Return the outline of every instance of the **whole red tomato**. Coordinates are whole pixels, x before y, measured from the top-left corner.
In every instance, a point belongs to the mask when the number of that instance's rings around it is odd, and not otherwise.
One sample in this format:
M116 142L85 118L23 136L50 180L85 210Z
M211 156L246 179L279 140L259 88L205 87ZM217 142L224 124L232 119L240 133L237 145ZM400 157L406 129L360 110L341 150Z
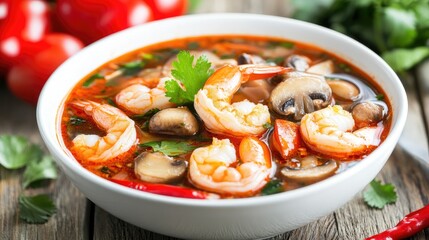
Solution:
M58 0L56 10L56 14L64 29L69 33L81 39L86 43L91 43L103 37L128 27L147 22L152 20L152 12L145 2L141 0Z
M27 57L22 58L19 63L15 64L10 70L7 77L7 83L9 88L14 95L25 101L35 105L37 102L38 97L43 86L49 77L59 65L72 55L80 50L83 46L82 42L74 37L66 34L56 33L51 33L46 35L40 42L34 44L38 46L38 51Z
M0 73L3 73L19 60L20 56L27 53L31 54L35 46L29 43L40 41L43 37L50 27L49 18L49 8L46 2L39 0L23 1L25 0L7 0L0 3Z
M172 17L179 16L185 14L187 10L188 6L188 1L186 0L144 0L149 6L152 10L155 21L156 20Z

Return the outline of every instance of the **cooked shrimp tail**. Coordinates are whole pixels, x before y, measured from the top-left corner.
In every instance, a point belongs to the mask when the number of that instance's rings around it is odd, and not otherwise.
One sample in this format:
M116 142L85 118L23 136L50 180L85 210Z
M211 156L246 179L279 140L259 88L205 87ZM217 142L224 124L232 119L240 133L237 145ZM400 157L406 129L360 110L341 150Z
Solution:
M215 72L206 82L203 88L196 94L195 99L194 106L197 112L209 131L219 134L241 136L256 136L261 134L266 130L263 125L270 122L270 114L267 106L260 104L255 104L247 100L230 104L233 96L244 82L252 80L270 77L286 72L290 69L279 66L251 65L244 65L236 66L226 65Z
M82 110L93 119L99 128L106 131L106 135L102 137L94 134L90 135L80 134L75 137L72 142L73 144L72 149L79 159L83 159L96 162L105 161L120 155L128 151L136 142L136 130L134 125L134 121L127 117L123 112L116 108L107 104L101 104L90 101L78 101L73 103L74 106Z

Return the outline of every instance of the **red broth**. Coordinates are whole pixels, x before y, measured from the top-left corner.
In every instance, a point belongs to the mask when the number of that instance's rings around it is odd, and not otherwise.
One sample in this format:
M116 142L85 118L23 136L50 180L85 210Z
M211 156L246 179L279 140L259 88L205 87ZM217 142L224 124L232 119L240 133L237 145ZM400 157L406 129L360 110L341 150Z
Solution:
M223 198L248 197L272 194L292 190L320 181L345 170L364 158L384 140L390 128L392 112L390 103L385 94L372 78L351 63L344 60L334 54L313 46L278 38L247 36L204 36L169 41L147 46L110 61L96 69L76 85L67 98L62 116L61 126L62 136L66 146L82 166L100 177L117 181L131 181L134 185L127 185L134 188L139 184L157 188L169 185L218 197ZM285 85L285 91L273 91L282 83L294 77L284 73L260 80L243 83L235 94L230 96L231 105L246 99L254 104L261 104L269 108L269 120L264 125L264 130L250 138L208 128L193 104L187 104L188 114L194 116L199 130L187 137L180 133L149 132L149 126L155 107L147 107L148 112L137 113L118 104L116 95L131 85L143 85L149 90L155 88L162 77L174 78L169 74L172 67L166 67L182 49L192 52L205 51L220 58L211 63L218 69L224 64L245 63L255 63L267 66L284 66L291 70L300 72L322 68L322 76L315 74L329 87L332 94L328 100L318 92L308 92L302 110L306 113L299 117L294 111L298 111L299 94L291 92L294 97L278 106L274 102L274 94L280 94L299 85ZM77 106L76 102L90 102L109 105L134 122L135 141L131 139L126 150L115 156L108 153L120 150L102 146L99 139L107 134L114 136L107 144L114 145L118 138L127 143L128 137L121 138L121 130L107 130L88 113L88 109ZM327 110L334 114L335 105L342 106L354 123L351 130L340 130L335 124L334 130L319 130L324 134L336 136L338 143L329 140L313 143L303 138L302 119L313 111ZM214 137L218 139L229 139L235 149L237 161L219 170L222 161L205 165L191 164L190 159L196 148L202 148L211 145ZM360 150L351 150L347 153L342 152L335 147L343 141L355 141L342 136L343 132L349 134L360 129L379 129L373 144L367 144ZM253 151L257 154L261 151L265 153L264 171L262 177L257 177L262 167L256 164L243 167L243 158L252 161L262 155L250 155ZM80 135L94 135L85 143L93 147L75 147L74 139ZM159 168L152 170L151 165L155 161L156 165L167 166L165 171L179 171L175 177L165 173L159 173ZM196 165L206 179L201 181L196 174L190 174L190 167ZM107 158L95 160L91 156L106 154ZM323 69L328 64L332 73L325 74ZM244 138L248 139L247 145L239 146ZM161 190L152 192L170 196ZM220 148L222 153L231 152L226 148ZM227 182L236 182L231 184L239 188L230 187ZM251 182L253 178L260 183L250 183L245 181ZM173 127L172 132L184 126ZM87 148L100 148L91 152ZM215 120L223 116L212 116ZM172 104L164 103L172 109ZM149 142L156 145L144 145ZM283 115L283 110L290 115ZM136 169L141 164L139 173ZM162 159L154 161L158 156ZM207 150L200 153L208 154ZM225 157L220 153L219 158ZM175 190L167 189L170 193ZM177 194L173 196L185 197Z

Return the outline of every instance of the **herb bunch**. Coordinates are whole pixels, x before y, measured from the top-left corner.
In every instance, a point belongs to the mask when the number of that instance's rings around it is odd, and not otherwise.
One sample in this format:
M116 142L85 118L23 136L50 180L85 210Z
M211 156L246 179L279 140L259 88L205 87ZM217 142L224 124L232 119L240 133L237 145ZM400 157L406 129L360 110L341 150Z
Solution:
M359 41L369 47L380 55L396 72L400 73L410 69L425 59L429 56L429 48L428 44L429 36L429 0L316 0L312 1L308 0L292 0L295 8L294 17L303 20L308 21L325 26L345 34Z

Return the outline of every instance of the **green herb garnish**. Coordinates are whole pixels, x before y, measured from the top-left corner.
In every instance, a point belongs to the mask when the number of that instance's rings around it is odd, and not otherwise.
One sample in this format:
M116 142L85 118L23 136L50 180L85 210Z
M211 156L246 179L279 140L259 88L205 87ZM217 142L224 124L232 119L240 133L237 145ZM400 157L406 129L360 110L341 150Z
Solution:
M382 94L378 94L375 96L377 100L381 101L384 100L384 95Z
M265 129L268 129L272 127L273 125L272 124L267 122L268 123L264 123L263 126Z
M82 85L82 86L86 88L91 86L94 81L98 79L102 79L105 77L99 73L97 73L93 75L88 78Z
M26 188L30 186L31 184L40 180L51 179L56 179L57 177L57 169L53 160L50 156L46 155L39 160L37 159L32 160L27 166L24 172L23 177L23 187Z
M198 42L189 42L187 46L188 46L188 49L193 50L195 50L199 48L200 46Z
M82 124L86 123L86 120L82 118L76 116L72 116L71 118L70 116L69 123L71 125L78 126Z
M266 59L267 62L271 62L277 64L275 65L279 65L284 61L284 57L278 57L274 58L270 58Z
M167 141L156 141L139 144L140 147L150 147L152 148L154 152L161 152L169 156L175 156L187 153L197 148L198 147L190 144L190 143L182 141L169 141L165 140Z
M130 62L122 64L121 64L119 69L122 71L122 74L127 76L134 75L143 69L146 64L146 62L142 60L137 60L135 61Z
M100 168L100 172L107 174L110 174L110 170L107 166L103 166Z
M382 209L386 204L392 203L396 203L397 197L396 191L394 185L390 184L381 184L381 182L376 180L373 180L369 185L367 190L364 193L364 199L367 204L371 207Z
M281 192L285 191L284 190L283 186L282 181L278 179L274 179L267 183L261 191L261 195L268 195L275 194Z
M189 104L193 103L195 94L201 89L206 81L214 71L210 68L211 64L207 59L205 55L200 56L197 60L195 65L193 65L194 57L187 51L181 51L177 56L177 60L172 63L173 68L172 71L172 75L177 80L169 80L165 82L166 96L170 97L170 101L179 105ZM180 82L183 86L183 87L178 83Z
M29 223L38 223L38 224L47 222L50 217L56 212L56 207L52 200L46 195L29 196L25 196L21 195L19 198L20 218Z
M347 72L351 72L351 70L350 66L346 65L348 64L343 63L339 63L338 66L338 67L342 69L343 71L349 73Z
M25 138L20 136L4 135L0 135L0 165L8 169L17 169L22 167L26 165L30 161L38 160L42 155L43 153L40 147L32 143Z

